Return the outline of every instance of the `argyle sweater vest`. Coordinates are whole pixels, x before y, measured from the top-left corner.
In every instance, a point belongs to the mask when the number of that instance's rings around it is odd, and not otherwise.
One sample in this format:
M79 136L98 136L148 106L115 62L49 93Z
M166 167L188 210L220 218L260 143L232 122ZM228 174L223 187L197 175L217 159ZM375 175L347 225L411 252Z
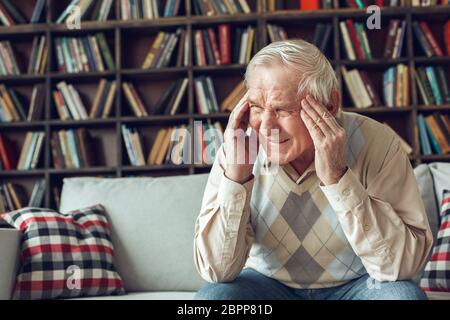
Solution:
M263 156L256 161L254 168L255 181L250 202L251 214L251 223L256 236L245 267L250 267L265 275L280 281L288 286L296 288L308 288L312 289L338 286L367 273L360 259L355 253L348 241L342 229L336 213L319 187L320 181L314 171L299 184L295 183L281 167L273 174L258 174L264 164ZM371 126L363 126L364 120L355 114L345 113L338 121L346 129L348 141L347 148L347 165L354 170L358 170L358 162L360 158L367 156L366 137L374 134L371 130Z

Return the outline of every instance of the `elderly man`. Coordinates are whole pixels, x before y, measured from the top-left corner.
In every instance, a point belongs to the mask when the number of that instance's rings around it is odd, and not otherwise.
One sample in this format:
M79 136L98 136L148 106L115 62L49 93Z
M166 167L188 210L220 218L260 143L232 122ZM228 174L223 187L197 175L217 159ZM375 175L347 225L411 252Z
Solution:
M206 186L200 214L196 222L194 248L195 263L199 273L209 283L196 294L197 299L423 299L425 295L411 280L423 267L432 244L431 232L409 159L402 149L397 135L388 127L362 115L341 111L338 84L333 68L316 47L302 40L291 40L273 43L262 49L249 63L246 74L247 93L231 114L225 136L224 144L219 150ZM239 139L239 135L229 133L249 129L254 133L262 147L256 161L252 161L250 139ZM278 164L278 170L267 173L264 168L272 163ZM245 162L230 161L239 158L245 157Z

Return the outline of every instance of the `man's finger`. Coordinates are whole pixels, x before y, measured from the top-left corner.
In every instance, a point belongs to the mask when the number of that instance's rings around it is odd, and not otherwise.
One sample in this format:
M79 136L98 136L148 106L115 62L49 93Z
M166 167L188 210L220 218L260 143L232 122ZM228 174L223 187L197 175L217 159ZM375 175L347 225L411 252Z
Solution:
M248 94L245 94L243 98L240 100L235 109L231 113L229 121L230 129L238 129L243 118L245 114L248 110L249 105L248 104L247 97L248 99Z
M321 140L325 138L325 136L320 128L306 112L305 110L301 110L301 116L312 138L315 145Z
M333 131L336 131L340 126L337 122L333 115L328 111L326 107L323 106L314 99L311 95L307 95L306 99L309 103L321 117L328 125Z
M302 106L303 110L309 117L314 124L319 127L322 132L324 136L329 136L333 133L331 129L328 125L322 118L320 114L312 107L306 99L302 99Z

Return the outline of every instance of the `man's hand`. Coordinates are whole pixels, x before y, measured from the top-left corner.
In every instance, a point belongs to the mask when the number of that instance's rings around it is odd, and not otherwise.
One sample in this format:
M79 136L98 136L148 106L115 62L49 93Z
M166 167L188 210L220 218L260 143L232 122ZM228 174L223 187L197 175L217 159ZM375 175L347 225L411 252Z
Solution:
M242 184L251 179L252 175L253 165L256 159L258 147L257 135L252 131L252 137L247 136L245 133L249 124L249 111L248 94L246 93L233 110L230 116L224 135L224 149L227 163L225 170L225 176L234 181ZM249 141L253 139L253 144Z
M323 106L308 95L302 102L302 107L301 116L312 138L315 148L315 161L316 173L318 177L324 185L336 184L347 171L346 160L346 143L347 138L345 129L340 126L332 114Z

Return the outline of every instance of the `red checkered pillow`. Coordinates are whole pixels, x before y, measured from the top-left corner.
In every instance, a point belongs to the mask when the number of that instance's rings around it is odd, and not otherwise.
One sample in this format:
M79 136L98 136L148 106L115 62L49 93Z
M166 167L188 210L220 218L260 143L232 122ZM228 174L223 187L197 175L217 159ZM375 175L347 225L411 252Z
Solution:
M444 190L441 206L441 222L439 231L437 236L437 240L433 249L432 256L429 262L427 263L424 274L421 280L420 285L424 291L431 291L450 292L450 190Z
M99 204L94 206L72 211L63 214L50 209L32 208L28 207L0 215L7 223L23 232L20 258L22 263L17 276L13 299L41 299L64 298L117 294L125 294L121 279L113 264L114 251L104 207Z

